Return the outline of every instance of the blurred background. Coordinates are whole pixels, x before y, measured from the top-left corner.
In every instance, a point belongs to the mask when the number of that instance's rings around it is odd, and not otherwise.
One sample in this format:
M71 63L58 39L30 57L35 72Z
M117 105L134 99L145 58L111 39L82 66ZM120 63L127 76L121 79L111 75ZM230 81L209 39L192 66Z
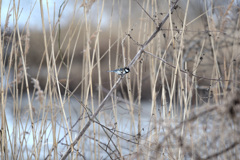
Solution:
M93 82L95 91L100 87L109 88L109 77L108 70L126 66L137 52L141 44L145 42L156 26L154 25L152 20L142 11L141 5L150 14L156 23L160 22L166 15L169 10L169 1L165 0L157 1L138 1L139 5L136 1L110 1L112 0L98 1L90 0L85 2L81 1L42 1L42 14L39 1L26 0L17 2L9 1L2 1L1 23L7 26L5 35L12 35L14 27L18 27L22 34L28 33L29 43L28 55L26 58L26 63L28 67L28 77L37 78L40 82L41 87L45 87L48 71L47 67L46 52L54 52L59 71L58 76L61 81L64 85L69 72L69 89L79 92L81 87L77 85L83 80L85 67L84 62L85 53L89 55L93 63L98 62L97 53L101 58L99 71L96 66L91 69L92 73L91 81ZM182 68L193 72L194 59L197 53L201 50L201 60L196 73L200 76L211 78L212 73L211 69L215 63L219 63L219 73L223 67L223 56L228 60L232 60L231 56L235 51L229 52L229 44L234 43L234 39L231 29L238 19L238 1L202 1L196 0L190 2L187 14L187 24L184 34L184 46L182 56ZM147 50L154 54L158 53L162 55L167 52L163 58L170 63L174 63L175 56L173 51L180 46L173 43L168 46L172 36L175 36L176 42L180 39L181 30L183 23L186 7L186 0L182 0L178 2L179 9L171 15L172 26L169 25L169 20L164 26L159 34L157 42L151 43L152 46ZM150 76L152 67L156 68L160 62L151 67L151 56L145 54L142 58L144 60L143 65L142 76L143 98L150 98L151 92ZM211 38L208 36L214 36L214 39L219 39L216 45L218 47L217 62L214 61ZM210 82L203 79L199 79L198 84L206 88L210 87ZM135 86L136 76L138 70L133 65L131 80ZM166 76L170 81L173 68L167 66ZM161 89L161 81L156 86L157 91ZM13 9L14 4L18 8L17 14ZM101 74L101 85L97 74ZM54 42L50 42L51 35L54 39ZM236 56L235 52L235 60L240 61ZM70 70L67 63L71 63ZM45 44L44 36L46 36L46 46ZM34 87L30 84L30 88Z

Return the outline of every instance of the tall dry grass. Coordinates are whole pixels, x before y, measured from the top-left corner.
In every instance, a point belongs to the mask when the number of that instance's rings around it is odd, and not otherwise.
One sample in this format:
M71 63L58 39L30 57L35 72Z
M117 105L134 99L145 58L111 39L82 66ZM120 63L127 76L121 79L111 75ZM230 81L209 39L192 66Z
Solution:
M1 159L154 159L239 159L240 152L239 141L239 74L238 33L239 27L238 8L234 1L225 2L225 4L204 1L200 4L189 0L174 3L170 1L165 2L153 1L98 1L91 0L74 3L72 10L72 16L67 20L62 18L70 2L66 1L53 11L48 6L39 1L42 29L40 33L29 29L29 18L23 28L19 28L18 21L21 11L15 2L10 3L5 23L1 29L0 49L1 91ZM131 72L123 77L105 71L129 65ZM7 24L11 18L15 22L13 28ZM69 21L66 26L62 26L62 21ZM58 18L50 16L52 12L56 14ZM45 12L48 16L48 22L44 18Z

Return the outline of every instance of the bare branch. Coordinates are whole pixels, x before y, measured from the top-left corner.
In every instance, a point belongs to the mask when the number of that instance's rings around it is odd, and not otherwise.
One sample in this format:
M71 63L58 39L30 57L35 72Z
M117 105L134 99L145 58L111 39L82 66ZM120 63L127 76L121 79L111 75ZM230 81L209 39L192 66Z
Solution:
M66 151L61 159L61 160L65 160L67 157L71 152L71 148L77 144L77 143L81 138L87 130L91 124L93 119L95 119L97 115L98 115L102 108L103 108L104 104L112 93L120 83L122 79L125 75L123 76L121 76L114 85L108 93L100 104L95 112L92 116L90 120L88 121L84 127L77 136L74 140L72 144L68 147L67 151ZM158 26L154 32L149 38L142 46L141 48L136 55L132 60L128 66L130 67L134 65L141 55L144 50L145 47L150 43L160 30L161 29L163 25L169 17L169 14L171 14L177 7L177 2L180 0L176 0L176 1L171 9L171 13L169 13L166 16L161 23L158 24Z

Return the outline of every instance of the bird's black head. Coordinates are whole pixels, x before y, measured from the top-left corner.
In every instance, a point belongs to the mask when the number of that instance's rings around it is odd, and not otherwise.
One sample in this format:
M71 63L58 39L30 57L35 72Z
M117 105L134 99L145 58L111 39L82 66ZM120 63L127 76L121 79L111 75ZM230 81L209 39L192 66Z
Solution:
M130 72L130 68L126 67L124 69L125 73L129 73Z

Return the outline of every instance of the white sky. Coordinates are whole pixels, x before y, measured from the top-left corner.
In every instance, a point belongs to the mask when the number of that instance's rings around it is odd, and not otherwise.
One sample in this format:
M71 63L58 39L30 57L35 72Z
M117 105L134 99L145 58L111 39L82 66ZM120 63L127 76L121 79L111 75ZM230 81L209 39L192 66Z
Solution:
M25 25L32 10L32 15L31 15L29 20L30 28L40 29L42 28L40 6L40 1L38 0L21 0L19 7L20 13L21 13L18 21L18 25L19 27L23 27ZM55 13L55 20L57 20L59 9L64 0L43 0L43 4L44 14L45 25L47 26L48 22L47 3L48 2L49 9L51 21L53 21L54 11ZM11 0L5 0L2 2L1 19L1 26L2 28L5 24L6 19L8 11L9 10L13 7L13 1ZM65 19L70 17L72 13L71 10L73 10L74 4L69 2L67 5L63 15L62 19ZM12 11L9 23L9 27L11 27L12 28L15 23L15 16ZM17 1L16 3L16 7L18 5ZM61 21L62 24L65 21ZM78 6L79 8L80 4L80 2Z

